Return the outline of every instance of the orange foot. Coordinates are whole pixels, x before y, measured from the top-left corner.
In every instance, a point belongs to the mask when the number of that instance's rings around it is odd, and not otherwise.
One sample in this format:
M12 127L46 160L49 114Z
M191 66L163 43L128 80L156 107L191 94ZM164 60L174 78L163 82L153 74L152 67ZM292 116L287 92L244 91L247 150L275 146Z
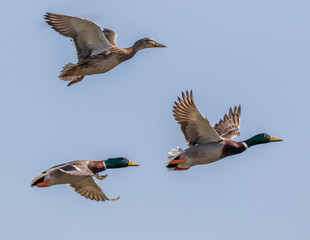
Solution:
M62 75L65 77L70 76L72 76L78 73L78 71L82 68L80 67L81 66L77 67L71 72L68 72Z
M188 170L190 168L179 168L177 167L172 170L174 171L179 171Z
M50 185L50 181L45 181L47 182L41 182L37 184L37 187L49 187Z
M85 76L81 76L83 77L80 77L76 79L71 81L67 86L70 86L78 82L82 81Z
M172 160L173 161L169 162L169 166L171 164L177 164L184 163L186 160L184 156L183 158Z

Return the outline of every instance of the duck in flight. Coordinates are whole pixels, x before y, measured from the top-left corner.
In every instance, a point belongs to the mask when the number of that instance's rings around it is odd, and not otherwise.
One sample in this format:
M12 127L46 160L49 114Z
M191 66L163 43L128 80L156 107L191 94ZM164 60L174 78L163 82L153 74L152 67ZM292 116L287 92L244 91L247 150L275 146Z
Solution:
M180 126L188 145L188 148L184 150L180 148L174 149L170 152L166 162L166 167L171 171L186 170L195 165L206 164L214 162L231 155L239 154L251 147L255 145L264 143L282 141L282 139L272 137L265 133L258 134L247 140L239 142L233 141L232 138L240 136L239 127L240 129L241 106L232 108L230 108L228 116L227 113L223 119L213 128L210 124L207 118L202 116L196 107L193 98L192 90L189 94L187 90L185 95L182 91L182 99L178 97L178 100L173 107L173 111L175 119L181 126Z
M121 48L116 46L116 38L117 34L113 31L109 29L102 29L95 23L86 19L65 15L51 13L47 13L45 16L46 22L53 27L52 28L65 37L70 37L73 41L77 52L78 60L78 64L69 63L64 66L59 76L59 78L65 81L70 81L68 85L69 86L75 83L82 81L85 76L88 75L98 74L107 72L123 62L130 59L139 51L145 48L166 47L166 46L158 43L151 38L144 38L136 41L132 47L126 48Z
M106 175L99 176L98 173L107 169L115 168L119 168L131 166L139 166L139 164L134 163L123 157L117 158L110 158L106 160L101 161L97 161L79 160L66 163L55 166L45 171L40 174L31 182L31 186L44 187L48 187L59 184L67 184L71 187L78 193L86 198L93 200L99 201L103 201L107 200L114 201L118 200L119 198L110 199L105 195L100 187L96 183L93 178L94 177L99 180L103 180L108 176Z

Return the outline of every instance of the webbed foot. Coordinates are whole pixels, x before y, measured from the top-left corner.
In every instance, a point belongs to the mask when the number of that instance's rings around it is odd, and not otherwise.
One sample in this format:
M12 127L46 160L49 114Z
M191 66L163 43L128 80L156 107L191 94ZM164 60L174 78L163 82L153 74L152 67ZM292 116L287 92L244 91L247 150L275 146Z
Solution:
M97 178L99 180L104 180L107 176L108 175L103 175L101 176L97 174L96 173L95 178Z
M82 81L85 76L82 76L78 78L71 81L67 86L70 86L78 82Z

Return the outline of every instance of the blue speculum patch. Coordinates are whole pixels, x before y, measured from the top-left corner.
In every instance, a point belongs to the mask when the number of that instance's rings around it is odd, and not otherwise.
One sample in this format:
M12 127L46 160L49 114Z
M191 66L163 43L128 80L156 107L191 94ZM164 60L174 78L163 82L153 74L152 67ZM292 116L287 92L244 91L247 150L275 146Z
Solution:
M61 169L65 171L73 171L77 169L75 167L71 165L68 165L61 168Z

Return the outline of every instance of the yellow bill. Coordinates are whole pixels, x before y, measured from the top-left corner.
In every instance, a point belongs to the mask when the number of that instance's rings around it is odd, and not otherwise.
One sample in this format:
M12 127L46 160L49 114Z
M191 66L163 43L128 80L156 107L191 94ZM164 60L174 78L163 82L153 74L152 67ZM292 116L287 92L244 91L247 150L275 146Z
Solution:
M141 166L139 164L129 161L128 166Z
M272 137L270 137L270 142L284 141L283 140L283 139Z

